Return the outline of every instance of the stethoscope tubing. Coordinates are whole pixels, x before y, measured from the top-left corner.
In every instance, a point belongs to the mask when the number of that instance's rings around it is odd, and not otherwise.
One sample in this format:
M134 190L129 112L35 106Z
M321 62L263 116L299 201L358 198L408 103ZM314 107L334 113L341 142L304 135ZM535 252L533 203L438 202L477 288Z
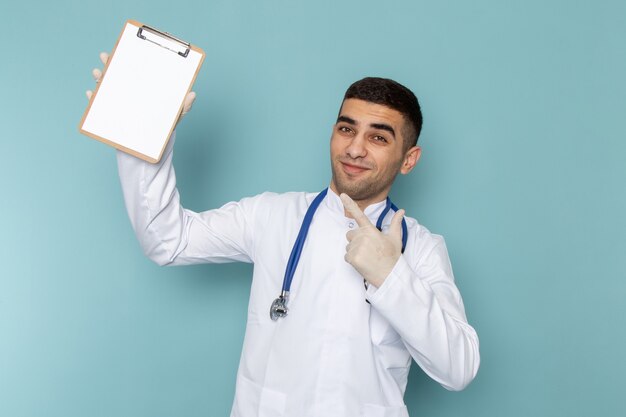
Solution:
M289 292L292 280L299 261L306 238L316 210L321 202L327 195L328 187L317 195L307 210L301 227L290 255L285 272L282 289L282 293L284 294Z
M301 227L292 250L287 264L283 281L282 290L281 294L286 295L289 293L291 284L300 258L307 235L315 213L318 207L327 194L329 188L326 188L317 195L307 210ZM382 223L390 209L397 213L398 209L387 196L385 208L378 219L376 225L377 229L382 231ZM402 223L402 253L404 253L408 237L408 228L405 220L403 216Z

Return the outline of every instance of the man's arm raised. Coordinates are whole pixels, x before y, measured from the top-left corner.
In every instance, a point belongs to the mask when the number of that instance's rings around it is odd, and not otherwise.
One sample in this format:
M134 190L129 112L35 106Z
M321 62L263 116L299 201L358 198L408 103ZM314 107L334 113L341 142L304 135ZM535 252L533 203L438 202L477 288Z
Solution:
M158 265L177 265L198 263L240 261L252 262L252 231L250 215L254 203L253 199L245 199L239 202L230 203L218 209L198 213L182 208L176 184L176 176L172 161L176 132L173 132L160 163L152 164L117 150L118 171L128 215L136 235L145 254ZM186 96L182 112L177 122L191 109L196 95L192 92ZM102 71L95 68L92 73L97 83L101 81ZM105 66L108 59L108 54L102 52L99 57ZM86 91L87 98L91 98L92 92Z

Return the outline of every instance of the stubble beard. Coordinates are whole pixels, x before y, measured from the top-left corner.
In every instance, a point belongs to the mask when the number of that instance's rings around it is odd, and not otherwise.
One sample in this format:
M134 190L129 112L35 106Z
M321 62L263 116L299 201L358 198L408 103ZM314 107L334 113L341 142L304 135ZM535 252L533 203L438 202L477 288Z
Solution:
M391 185L395 179L397 173L387 178L380 178L374 177L361 180L351 180L342 176L341 172L336 171L341 168L336 168L335 164L331 164L332 175L332 179L338 194L345 193L351 197L355 201L368 201L377 198L380 194L385 192Z

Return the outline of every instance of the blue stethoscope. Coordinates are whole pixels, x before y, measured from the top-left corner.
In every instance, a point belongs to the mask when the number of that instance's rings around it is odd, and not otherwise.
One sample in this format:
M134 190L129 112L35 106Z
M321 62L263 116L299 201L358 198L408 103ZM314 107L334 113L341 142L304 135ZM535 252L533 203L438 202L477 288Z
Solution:
M295 243L293 247L286 267L281 294L273 302L270 309L270 318L274 321L287 315L288 309L286 305L288 299L290 288L302 251L314 214L321 202L327 195L328 187L317 195L307 210ZM376 224L377 230L382 230L382 223L389 210L393 209L395 213L398 209L387 196L385 207L378 219ZM402 252L404 252L407 243L408 229L404 217L402 220Z

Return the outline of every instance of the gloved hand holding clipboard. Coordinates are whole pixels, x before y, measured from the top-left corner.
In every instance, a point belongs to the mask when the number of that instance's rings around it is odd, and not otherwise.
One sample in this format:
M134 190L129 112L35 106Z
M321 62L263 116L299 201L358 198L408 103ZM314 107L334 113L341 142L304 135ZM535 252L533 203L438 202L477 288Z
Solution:
M193 96L189 94L205 56L204 51L167 33L159 31L135 21L128 20L110 57L101 57L105 63L104 71L80 123L79 130L84 134L151 163L155 163L159 161L186 102L193 101Z

